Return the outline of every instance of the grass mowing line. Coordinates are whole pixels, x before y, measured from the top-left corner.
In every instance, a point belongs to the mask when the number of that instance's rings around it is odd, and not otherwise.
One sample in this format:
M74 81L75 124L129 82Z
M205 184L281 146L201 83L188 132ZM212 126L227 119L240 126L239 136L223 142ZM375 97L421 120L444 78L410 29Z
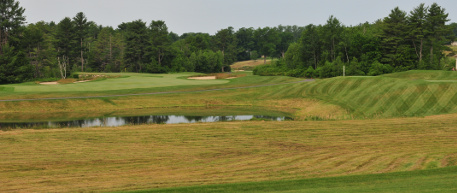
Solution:
M414 192L453 192L457 191L457 167L448 167L446 168L401 172L381 174L361 175L348 176L297 180L271 181L248 183L239 183L215 185L197 186L160 189L156 189L133 191L129 191L129 193L144 193L148 192L155 193L179 193L183 192L190 193L198 193L203 192L208 193L254 192L258 193L263 192L308 192L312 193L327 192Z
M101 98L117 97L134 96L148 95L169 94L189 93L200 92L219 91L226 90L243 89L248 88L252 88L263 87L280 85L293 84L307 82L314 81L314 79L308 79L304 80L292 82L280 83L273 84L255 85L249 86L235 87L223 88L207 89L203 90L185 91L173 91L157 92L147 93L125 94L114 95L96 96L92 96L70 97L55 97L45 98L23 99L6 99L0 100L0 102L5 102L26 101L47 100L51 100L72 99L80 99Z

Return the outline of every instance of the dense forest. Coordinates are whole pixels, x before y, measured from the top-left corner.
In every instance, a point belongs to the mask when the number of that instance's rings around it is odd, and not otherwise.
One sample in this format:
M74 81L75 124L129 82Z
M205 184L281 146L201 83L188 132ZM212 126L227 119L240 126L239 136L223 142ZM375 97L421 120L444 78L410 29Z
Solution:
M422 4L408 14L398 8L393 9L390 15L373 23L366 23L355 26L345 26L336 18L331 15L325 25L309 25L305 27L291 26L284 26L257 28L241 28L236 31L231 27L217 31L214 35L203 33L185 33L181 35L169 31L164 21L154 20L148 23L141 20L122 23L115 28L108 26L97 25L94 21L90 21L82 11L73 17L67 17L58 22L39 22L26 25L26 19L23 15L25 10L16 0L3 0L0 9L0 84L17 83L32 80L40 80L52 78L66 78L77 72L131 72L154 73L185 72L230 72L230 64L239 61L263 58L277 58L273 65L266 65L255 69L255 74L266 75L285 75L301 77L329 77L341 75L345 65L347 75L373 75L413 69L443 69L450 68L451 61L444 56L443 51L450 48L444 46L451 42L457 33L457 24L446 25L449 20L444 8L435 3L428 7Z
M421 4L412 10L409 14L395 7L387 17L378 20L372 24L366 23L355 26L345 26L336 18L332 16L328 19L325 25L310 25L306 26L299 40L290 44L283 58L278 61L273 65L258 67L253 73L263 75L285 75L301 77L318 77L322 78L346 75L377 75L414 69L435 70L451 70L455 65L455 60L446 56L445 53L456 54L448 47L457 35L457 23L446 25L449 20L445 9L435 3L430 6Z

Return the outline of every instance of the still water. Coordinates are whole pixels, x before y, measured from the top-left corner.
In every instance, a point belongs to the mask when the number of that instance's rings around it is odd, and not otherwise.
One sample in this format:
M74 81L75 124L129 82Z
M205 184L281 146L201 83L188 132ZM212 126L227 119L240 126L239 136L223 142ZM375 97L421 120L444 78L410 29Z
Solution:
M33 122L9 122L5 123L0 122L0 129L11 128L50 128L73 127L93 127L100 126L113 127L127 125L154 124L173 124L184 123L207 122L237 121L251 120L257 119L277 121L292 120L292 118L288 117L280 117L257 115L244 115L222 116L191 116L169 115L149 115L147 116L114 117L92 118L84 119L80 120L62 121L55 121Z

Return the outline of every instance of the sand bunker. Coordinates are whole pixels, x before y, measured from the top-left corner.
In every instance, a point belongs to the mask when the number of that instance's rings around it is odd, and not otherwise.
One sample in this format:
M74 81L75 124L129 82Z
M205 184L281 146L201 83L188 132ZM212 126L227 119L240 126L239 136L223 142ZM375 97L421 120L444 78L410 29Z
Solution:
M198 80L211 80L216 79L216 76L204 76L202 77L190 77L187 79Z
M42 82L38 84L47 85L55 85L60 83L57 82Z

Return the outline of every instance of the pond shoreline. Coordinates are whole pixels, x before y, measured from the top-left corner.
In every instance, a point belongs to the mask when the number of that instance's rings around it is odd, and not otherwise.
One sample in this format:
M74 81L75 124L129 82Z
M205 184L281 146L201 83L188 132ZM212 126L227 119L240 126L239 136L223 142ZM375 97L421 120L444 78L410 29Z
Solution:
M37 128L76 128L99 127L115 127L127 125L159 124L169 124L192 123L227 122L228 121L241 121L260 120L275 121L294 120L290 117L282 116L250 115L241 115L219 116L195 116L173 115L146 115L144 116L125 116L127 117L118 116L94 118L90 118L66 121L48 121L26 122L0 122L0 130L9 129L28 128L32 129Z

